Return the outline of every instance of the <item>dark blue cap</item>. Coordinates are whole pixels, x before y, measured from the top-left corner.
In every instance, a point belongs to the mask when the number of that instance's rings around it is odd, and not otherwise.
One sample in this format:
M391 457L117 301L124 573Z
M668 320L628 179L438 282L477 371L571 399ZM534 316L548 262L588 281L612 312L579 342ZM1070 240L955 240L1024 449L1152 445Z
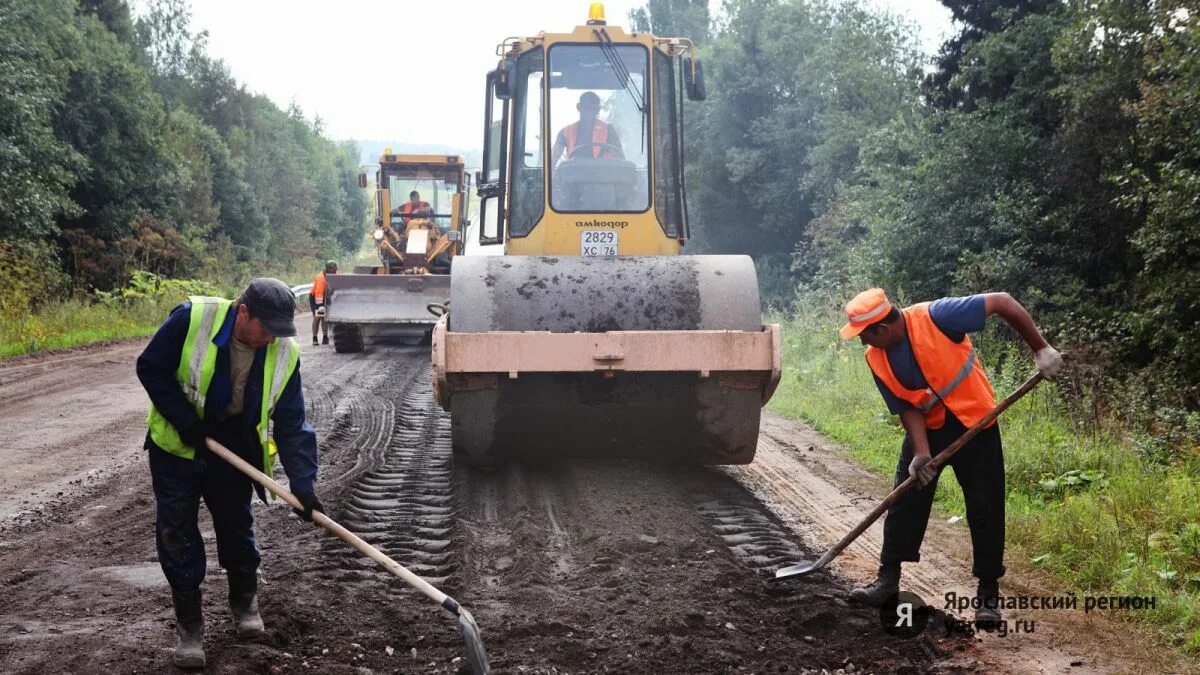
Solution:
M242 294L242 300L251 316L259 319L267 332L277 337L294 337L297 333L295 322L295 296L290 287L278 279L270 278L254 278Z

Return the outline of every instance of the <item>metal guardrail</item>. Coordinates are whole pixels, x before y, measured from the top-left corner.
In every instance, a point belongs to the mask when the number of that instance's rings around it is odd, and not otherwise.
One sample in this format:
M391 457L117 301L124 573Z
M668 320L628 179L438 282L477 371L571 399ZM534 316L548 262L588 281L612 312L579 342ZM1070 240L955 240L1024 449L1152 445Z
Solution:
M290 287L296 299L296 313L305 313L309 311L309 307L306 302L303 306L299 302L301 298L309 295L313 285L312 283L308 283Z

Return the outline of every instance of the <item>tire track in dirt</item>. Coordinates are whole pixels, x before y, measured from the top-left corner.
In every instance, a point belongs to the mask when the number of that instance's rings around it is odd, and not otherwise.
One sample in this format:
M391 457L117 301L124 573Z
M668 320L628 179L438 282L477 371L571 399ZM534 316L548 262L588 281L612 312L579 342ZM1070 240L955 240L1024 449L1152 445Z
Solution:
M361 454L358 464L363 469L346 491L339 513L345 526L435 585L444 584L454 572L457 561L453 548L455 511L452 478L448 415L441 411L432 396L427 363L389 381L384 391L399 399L393 404L376 408L370 433L358 438L368 446L361 449L370 458L364 462ZM350 572L344 579L351 581L366 571L371 583L379 583L375 565L337 541L326 540L321 548L342 567ZM382 452L366 452L371 447L380 448Z

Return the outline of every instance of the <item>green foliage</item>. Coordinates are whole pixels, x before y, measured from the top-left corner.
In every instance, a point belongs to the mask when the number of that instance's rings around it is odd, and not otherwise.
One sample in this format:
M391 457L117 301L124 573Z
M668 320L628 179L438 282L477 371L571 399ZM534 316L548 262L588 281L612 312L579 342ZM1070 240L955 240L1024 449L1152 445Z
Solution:
M1200 356L1196 348L1196 337L1200 332L1200 107L1200 14L1181 12L1187 3L1165 2L1153 18L1155 30L1141 44L1145 47L1147 72L1141 83L1141 98L1133 108L1137 115L1138 156L1115 179L1128 190L1124 202L1130 209L1146 214L1144 223L1133 237L1133 245L1143 260L1135 284L1137 301L1128 320L1131 338L1126 349L1126 358L1152 367L1183 386L1175 392L1163 392L1170 407L1200 408Z
M67 0L48 0L44 2L0 2L0 237L7 239L16 237L31 238L54 233L56 218L77 213L79 208L68 198L68 191L75 182L74 172L81 158L73 148L57 135L53 122L53 113L63 104L70 68L61 56L80 48L79 35L67 29L71 22L71 3Z
M110 307L146 301L154 301L162 305L175 305L192 295L207 296L218 296L220 291L212 284L204 281L192 279L175 279L163 278L149 272L139 270L134 272L127 286L110 292L96 291L96 297L101 303Z
M62 349L101 340L147 335L156 329L170 309L191 295L220 295L220 290L210 283L192 279L169 279L141 270L133 272L128 286L109 292L96 292L92 298L49 297L16 312L5 312L6 320L0 322L0 359L48 349ZM0 245L0 254L5 253L4 245ZM19 285L13 290L25 292Z
M48 243L28 241L8 242L0 241L0 288L6 289L0 295L0 323L12 322L32 309L65 296L68 288L68 278L60 271L60 265L55 247Z
M882 286L902 302L1004 289L1030 309L1048 339L1073 354L1073 408L1125 420L1144 455L1165 463L1196 456L1200 409L1200 224L1200 16L1190 2L1003 0L944 0L959 23L926 78L902 23L859 6L794 0L733 0L704 46L711 99L689 117L688 180L697 247L705 252L754 254L767 306L788 307L794 291L848 296L864 287ZM687 3L653 2L637 17L655 28L677 22Z
M649 32L661 37L687 37L699 46L709 37L711 19L708 0L648 0L645 7L636 8L630 12L630 25L633 30L639 32Z
M0 239L11 242L57 237L63 266L76 290L122 287L136 268L175 277L242 275L280 259L313 261L357 251L366 230L367 200L357 185L357 148L333 143L323 135L319 121L307 119L298 109L282 110L264 97L249 94L229 73L227 66L206 54L206 34L192 32L188 0L152 0L135 23L124 0L51 0L33 3L0 2Z
M895 18L873 14L856 3L740 0L728 4L722 28L702 48L710 97L703 105L688 108L688 183L697 245L703 251L751 253L777 267L792 265L791 251L800 251L801 280L811 276L821 252L805 224L826 212L830 198L846 185L856 182L861 141L905 110L918 105L917 93L912 83L920 69L910 30ZM772 284L788 293L772 300L784 303L795 283ZM840 233L825 229L823 235L837 237Z

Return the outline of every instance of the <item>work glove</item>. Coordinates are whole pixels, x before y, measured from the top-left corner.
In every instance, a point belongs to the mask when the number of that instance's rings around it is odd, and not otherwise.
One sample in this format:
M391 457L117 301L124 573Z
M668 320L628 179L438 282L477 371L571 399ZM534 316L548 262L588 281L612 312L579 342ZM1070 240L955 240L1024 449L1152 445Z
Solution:
M936 472L935 468L929 465L933 458L928 455L915 455L910 463L909 470L910 476L917 478L919 484L922 489L930 484L936 476Z
M1037 351L1035 355L1035 362L1038 369L1042 376L1047 380L1054 380L1061 369L1063 365L1063 358L1060 352L1051 346L1047 346Z
M303 519L309 522L313 522L312 512L316 511L324 513L324 508L315 493L296 492L295 495L304 507L303 510L297 509L292 509L296 514Z
M199 454L207 452L206 439L210 435L207 425L202 421L197 421L195 424L180 431L179 435L184 444L193 448Z

